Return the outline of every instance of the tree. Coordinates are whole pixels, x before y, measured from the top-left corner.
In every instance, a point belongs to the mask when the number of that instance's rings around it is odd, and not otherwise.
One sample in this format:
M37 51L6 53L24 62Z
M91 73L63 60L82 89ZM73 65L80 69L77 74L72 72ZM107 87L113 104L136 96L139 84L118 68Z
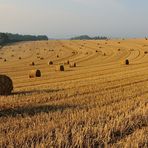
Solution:
M1 45L5 44L9 42L9 39L8 35L4 33L0 33L0 45Z

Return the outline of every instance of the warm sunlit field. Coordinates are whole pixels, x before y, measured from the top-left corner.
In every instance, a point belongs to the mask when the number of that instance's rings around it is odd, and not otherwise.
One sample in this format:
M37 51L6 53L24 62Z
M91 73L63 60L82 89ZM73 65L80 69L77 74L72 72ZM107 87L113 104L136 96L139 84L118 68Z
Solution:
M0 96L0 147L36 147L40 148L47 147L67 147L83 148L90 147L94 148L101 147L122 147L130 147L134 148L139 147L144 148L148 148L148 52L148 41L144 39L130 39L128 40L88 41L49 41L27 42L19 43L3 47L0 51L0 74L6 74L12 78L14 86L14 90L12 95L7 97ZM71 62L76 62L77 66L71 68L68 64L64 64L65 72L55 71L56 65L65 63L68 59ZM29 78L29 72L34 69L41 69L42 76L39 78ZM125 65L125 59L129 59L130 65ZM53 61L53 65L48 65L49 60ZM29 65L34 62L35 66Z

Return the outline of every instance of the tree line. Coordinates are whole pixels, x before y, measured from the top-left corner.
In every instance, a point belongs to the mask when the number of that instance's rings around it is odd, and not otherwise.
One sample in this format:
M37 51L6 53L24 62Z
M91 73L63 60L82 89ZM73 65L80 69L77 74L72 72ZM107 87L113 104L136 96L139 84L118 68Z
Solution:
M87 35L82 35L80 36L79 36L71 38L71 40L107 40L109 38L102 36L91 37Z
M45 35L37 35L39 36L31 35L22 35L18 34L6 33L0 33L0 45L4 45L10 43L24 41L31 41L44 40L48 40L48 37Z

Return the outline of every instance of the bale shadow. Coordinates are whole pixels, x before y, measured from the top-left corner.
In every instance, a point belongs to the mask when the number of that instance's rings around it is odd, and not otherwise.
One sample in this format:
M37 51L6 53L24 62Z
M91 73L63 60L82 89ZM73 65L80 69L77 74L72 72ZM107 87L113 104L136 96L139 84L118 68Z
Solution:
M14 92L10 95L26 95L36 93L51 93L65 90L63 89L45 89L43 90L37 90L23 91Z
M68 105L46 105L34 106L30 106L22 107L12 108L0 110L0 118L3 117L14 117L19 116L23 117L28 116L32 116L43 113L47 113L52 112L61 111L61 113L66 109L74 109L77 107L75 106L70 105L66 104Z

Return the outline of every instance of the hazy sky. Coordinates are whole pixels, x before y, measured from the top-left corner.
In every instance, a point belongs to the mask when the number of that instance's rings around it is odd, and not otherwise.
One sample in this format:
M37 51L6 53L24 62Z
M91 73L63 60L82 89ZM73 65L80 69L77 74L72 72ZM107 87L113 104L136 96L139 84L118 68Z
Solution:
M86 34L93 36L98 35L103 35L111 37L141 37L148 36L148 0L0 0L0 32L8 32L26 34L45 34L52 38L65 38L77 35Z

